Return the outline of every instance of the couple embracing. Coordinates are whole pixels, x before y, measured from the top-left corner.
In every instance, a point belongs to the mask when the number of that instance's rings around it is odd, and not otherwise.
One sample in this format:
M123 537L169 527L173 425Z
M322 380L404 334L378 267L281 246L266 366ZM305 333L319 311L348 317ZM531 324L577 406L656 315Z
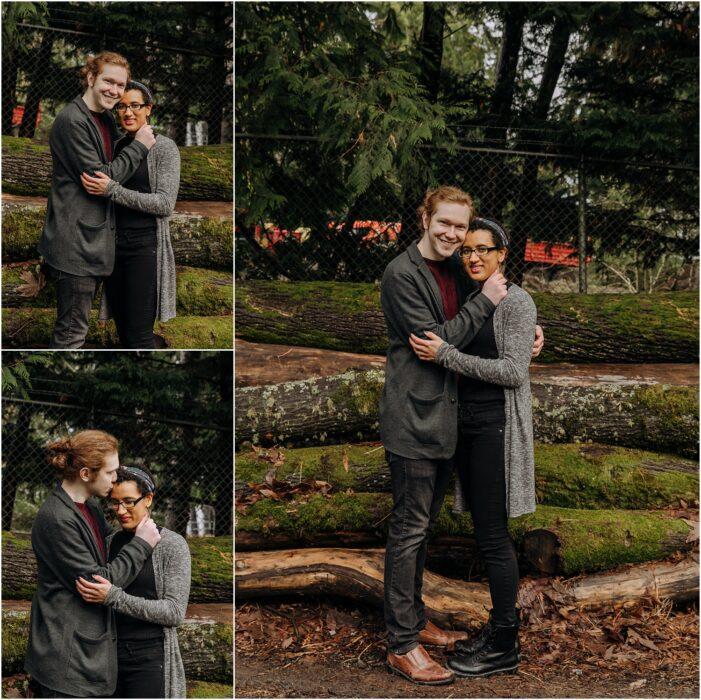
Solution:
M51 344L52 348L82 348L88 331L90 311L100 283L104 281L100 319L114 319L123 348L155 348L154 320L167 321L176 315L176 271L168 221L175 208L180 178L180 153L174 141L162 135L154 135L149 119L154 107L154 96L145 84L132 80L128 61L118 53L104 52L89 58L82 71L85 93L71 101L57 116L51 130L50 141L53 169L45 222L39 246L47 276L56 284L57 314ZM118 131L112 111L116 113L123 133Z
M474 217L471 197L456 187L443 186L427 193L419 212L424 235L389 264L382 278L381 300L389 337L384 388L380 405L380 430L390 469L394 504L390 517L385 562L385 621L388 632L388 670L418 684L437 685L453 682L455 676L476 677L517 669L519 662L519 617L516 605L519 576L516 552L506 521L535 510L534 462L529 363L543 348L543 332L536 324L536 308L530 296L516 284L508 284L500 271L509 247L508 235L497 221ZM473 640L468 641L466 633L441 629L427 619L421 594L429 528L438 516L453 469L456 475L455 511L471 511L476 542L486 565L492 604L488 621ZM435 646L458 652L443 667L430 657L424 646Z
M86 430L49 445L49 461L61 479L42 505L32 526L32 544L37 564L37 589L32 602L29 639L25 667L31 678L30 697L53 698L76 697L157 698L185 698L185 674L175 628L184 620L189 597L191 562L188 545L181 535L156 525L149 515L157 489L152 474L144 467L120 466L117 439L100 430ZM112 531L95 499L103 497L121 527Z

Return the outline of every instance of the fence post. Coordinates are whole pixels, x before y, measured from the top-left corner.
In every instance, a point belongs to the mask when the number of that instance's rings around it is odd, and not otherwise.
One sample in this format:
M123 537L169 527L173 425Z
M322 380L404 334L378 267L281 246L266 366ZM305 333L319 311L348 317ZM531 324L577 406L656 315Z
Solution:
M579 294L587 294L586 243L586 187L584 161L584 157L582 153L580 160L578 178L578 226L579 240L578 244L579 266Z

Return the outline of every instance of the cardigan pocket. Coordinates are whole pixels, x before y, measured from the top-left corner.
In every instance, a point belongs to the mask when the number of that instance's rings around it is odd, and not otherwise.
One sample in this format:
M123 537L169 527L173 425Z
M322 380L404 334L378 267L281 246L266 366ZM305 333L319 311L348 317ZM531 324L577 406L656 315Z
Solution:
M74 631L66 677L90 682L101 683L107 682L110 671L109 661L112 656L112 646L114 642L109 631L96 638L90 638L76 631Z

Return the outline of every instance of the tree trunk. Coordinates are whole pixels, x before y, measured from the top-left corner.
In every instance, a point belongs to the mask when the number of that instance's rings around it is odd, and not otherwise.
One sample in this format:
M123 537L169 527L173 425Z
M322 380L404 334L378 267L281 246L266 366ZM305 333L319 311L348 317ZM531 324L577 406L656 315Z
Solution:
M19 67L16 58L16 51L7 49L2 58L2 118L2 137L10 137L12 134L12 121L14 108L16 105L16 89Z
M575 444L551 445L535 444L535 481L538 504L572 508L606 508L645 509L677 507L681 500L692 506L698 498L699 466L697 462L667 455L595 444ZM375 493L391 493L391 479L382 444L354 445L340 445L265 452L239 452L236 457L237 490L245 490L247 483L263 484L272 460L283 462L276 469L275 479L285 485L297 485L303 481L320 480L331 484L337 493L351 488L354 492Z
M230 315L216 316L178 316L165 323L156 321L153 332L160 337L167 348L188 349L230 349L232 345L232 320ZM56 308L41 309L33 308L6 308L2 316L2 335L4 348L48 348L56 315ZM93 311L90 317L86 348L118 348L119 344L114 324L111 320L105 327L98 323L97 312Z
M2 530L11 530L17 488L23 480L26 459L28 455L28 443L30 422L33 414L28 405L20 405L18 409L19 413L17 420L12 426L6 425L4 431L4 449L5 453L3 466L2 487Z
M591 510L538 505L536 512L508 520L509 531L521 555L523 565L530 570L569 575L590 571L604 570L626 563L637 563L666 557L677 551L693 549L696 545L690 535L699 511L687 509L683 517L676 517L668 511L607 509ZM351 533L356 539L362 535L383 538L386 534L393 500L389 494L337 493L326 497L316 493L305 500L265 499L246 505L240 501L237 507L237 541L240 533L256 533L277 542L304 543L313 547L320 540L332 541L341 533ZM448 497L434 526L432 538L465 536L467 547L474 536L472 521L468 514L452 513L452 499ZM244 535L252 544L257 541L252 534ZM536 532L526 548L527 535Z
M190 596L190 603L199 603L232 602L232 537L212 538L187 538L192 558L192 580ZM31 599L36 589L37 575L36 563L29 536L2 531L2 596L4 600L26 600Z
M532 297L538 309L538 319L545 331L546 343L538 362L632 363L659 362L698 362L698 295L694 292L668 292L640 296L625 294L598 294L594 295L533 293ZM381 310L377 285L361 283L286 283L259 281L255 282L237 282L235 307L237 337L255 342L278 343L370 354L385 354L387 349L386 324Z
M177 264L231 272L233 248L231 219L205 217L178 213L172 216L169 223L172 246ZM3 233L2 238L2 264L21 262L36 259L38 255L37 247L43 226L46 212L45 206L24 205L3 205L2 210Z
M51 64L51 56L55 34L47 30L42 36L41 42L32 74L19 133L19 137L33 138L35 133L37 118L44 89L46 78L49 73L48 68Z
M233 634L231 624L213 623L208 622L186 622L177 628L178 642L188 680L207 680L225 683L232 681L233 672L232 653ZM3 678L24 671L24 662L29 632L29 611L3 611L2 616L3 642L2 665Z
M231 145L225 144L194 148L181 148L181 178L178 196L179 200L206 201L231 201L233 189L233 155ZM33 196L48 196L51 182L52 162L48 146L10 137L3 137L2 142L2 188L4 193Z
M694 387L675 387L607 384L587 386L571 386L532 380L534 433L536 441L552 443L592 441L635 448L665 451L693 458L698 454L698 389ZM236 398L236 441L240 445L248 441L262 445L304 446L379 439L379 400L385 374L377 369L364 372L350 371L340 375L272 385L239 389Z
M308 549L237 554L236 563L236 593L238 601L278 595L337 595L382 606L384 595L384 552L380 550ZM558 606L573 605L581 609L592 609L620 604L631 604L648 597L681 601L693 600L698 594L698 558L693 556L676 563L656 562L630 567L625 570L592 575L572 581L536 582L537 591L549 594L541 600L556 599ZM423 597L428 617L439 626L469 627L486 620L491 601L487 584L455 581L426 571L424 575Z

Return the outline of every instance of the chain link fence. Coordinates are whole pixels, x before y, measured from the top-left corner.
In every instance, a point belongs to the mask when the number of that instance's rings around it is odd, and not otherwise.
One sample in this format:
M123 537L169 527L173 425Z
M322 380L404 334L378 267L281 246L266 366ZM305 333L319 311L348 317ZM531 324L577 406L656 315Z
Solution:
M341 155L329 155L329 150L314 137L236 134L237 173L236 275L238 279L325 280L378 282L387 263L421 235L416 210L426 189L443 183L457 186L472 194L478 214L503 222L512 242L507 261L507 275L533 291L570 292L632 292L695 289L698 283L698 172L694 168L619 162L557 153L538 153L475 145L446 148L424 147L419 149L413 178L390 175L375 182L357 198L345 188L349 166Z
M89 55L108 49L124 55L130 63L133 78L147 85L154 95L155 104L150 121L157 131L171 137L181 146L232 143L233 62L232 3L50 3L42 16L11 24L12 3L3 3L3 22L12 26L10 43L3 29L2 105L2 133L46 142L55 117L65 104L83 92L80 71ZM160 12L156 21L149 13ZM174 34L181 43L173 45Z
M168 528L188 536L230 535L232 531L233 480L232 427L212 424L204 425L177 418L155 418L144 415L113 412L82 406L51 382L44 380L32 390L28 399L4 397L2 404L3 423L2 530L29 531L37 511L56 482L56 476L46 460L46 444L84 429L101 429L113 434L119 441L120 463L133 466L145 466L154 474L157 490L153 511L155 520ZM51 399L58 395L64 397L64 403ZM109 522L112 512L104 509Z

